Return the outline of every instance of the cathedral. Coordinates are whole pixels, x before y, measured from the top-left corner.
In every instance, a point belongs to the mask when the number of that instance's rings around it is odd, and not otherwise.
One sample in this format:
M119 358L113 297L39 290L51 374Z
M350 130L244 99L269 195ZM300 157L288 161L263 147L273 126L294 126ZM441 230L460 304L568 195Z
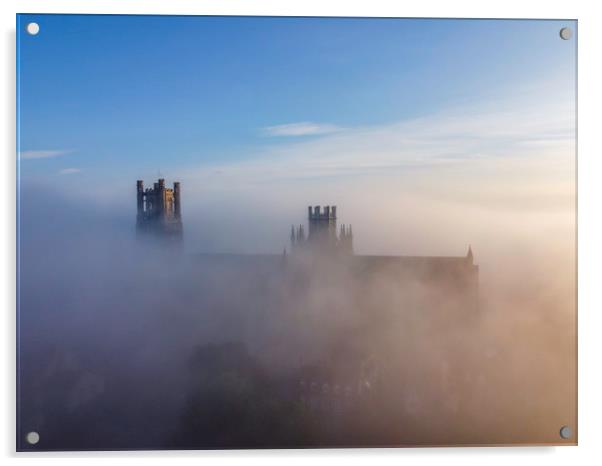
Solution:
M466 256L403 256L361 255L354 252L352 226L343 224L337 229L337 206L309 206L307 212L307 232L304 224L291 226L289 255L286 250L281 254L200 254L196 257L206 264L221 265L237 269L242 273L267 273L280 268L283 264L293 270L302 263L315 276L334 268L338 270L344 269L352 276L356 277L358 289L374 280L383 280L397 284L401 289L409 284L419 283L428 290L431 295L441 291L460 300L463 308L476 309L478 301L478 283L479 267L475 264L472 250L469 246ZM179 182L174 182L173 189L165 188L165 179L160 179L150 188L144 189L143 180L137 180L137 212L136 229L139 236L147 236L177 244L181 242L183 231L181 212L181 190Z

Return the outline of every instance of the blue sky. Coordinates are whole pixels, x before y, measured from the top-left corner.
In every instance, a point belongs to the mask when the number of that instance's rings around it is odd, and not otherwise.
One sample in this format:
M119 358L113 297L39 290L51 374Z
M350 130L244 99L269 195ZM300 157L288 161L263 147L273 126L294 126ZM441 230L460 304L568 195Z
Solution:
M120 206L128 226L134 217L135 179L144 179L148 186L161 173L168 183L181 180L187 245L193 251L274 252L285 248L291 224L302 222L307 205L337 205L341 223L353 223L357 252L393 254L464 254L470 242L480 255L524 252L540 245L544 255L561 250L564 258L572 257L574 233L576 102L576 40L560 40L560 27L577 27L573 21L438 20L42 15L19 15L18 21L20 193L32 186L33 197L54 191L68 201L95 202L97 207ZM26 35L25 25L32 20L41 24L38 36Z
M253 156L257 149L289 142L286 134L272 134L264 128L310 122L325 130L382 124L412 118L506 94L529 82L545 82L561 75L573 77L575 41L560 41L558 31L567 21L507 21L186 17L134 16L24 15L19 17L19 59L20 151L55 151L57 156L23 162L21 176L51 174L67 169L79 169L104 177L117 170L134 175L170 171L219 160L243 160ZM23 26L32 20L40 23L40 35L27 36Z

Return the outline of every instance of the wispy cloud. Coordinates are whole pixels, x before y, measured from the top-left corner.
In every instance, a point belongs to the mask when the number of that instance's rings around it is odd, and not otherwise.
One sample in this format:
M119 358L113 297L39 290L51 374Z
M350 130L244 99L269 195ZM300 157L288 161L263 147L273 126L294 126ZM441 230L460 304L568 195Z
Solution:
M344 128L330 124L321 124L310 122L297 122L299 123L294 123L271 126L263 128L263 132L266 136L275 137L295 137L300 136L321 135L335 133L340 131Z
M505 164L512 161L526 166L542 159L544 155L562 157L574 152L574 109L570 103L536 101L538 102L497 102L493 104L451 109L419 118L399 121L381 125L349 128L317 139L301 139L273 147L269 146L243 161L203 167L197 176L208 177L203 187L216 183L220 186L306 178L311 179L338 176L387 176L393 172L423 170L438 167L472 163L489 160ZM288 131L281 126L271 131L275 134L302 134L303 130ZM220 173L219 179L211 179L210 173Z
M281 226L297 221L307 205L329 204L338 206L345 221L361 227L355 250L373 253L447 254L452 250L464 255L464 246L470 241L480 252L488 248L491 255L510 250L517 244L530 245L559 240L563 246L574 244L575 132L574 103L549 99L505 99L450 108L420 117L376 125L349 127L343 131L316 138L293 138L282 143L253 148L242 160L223 160L173 174L186 188L188 209L204 213L218 211L220 216L234 217L231 244L237 244L235 236L242 228L254 232L266 251L288 234ZM203 228L198 222L190 228Z
M81 172L81 169L73 167L69 168L65 168L60 170L59 173L61 175L69 175L76 174Z
M61 156L66 155L73 151L67 150L30 150L28 151L21 151L19 155L21 159L40 159L53 158Z

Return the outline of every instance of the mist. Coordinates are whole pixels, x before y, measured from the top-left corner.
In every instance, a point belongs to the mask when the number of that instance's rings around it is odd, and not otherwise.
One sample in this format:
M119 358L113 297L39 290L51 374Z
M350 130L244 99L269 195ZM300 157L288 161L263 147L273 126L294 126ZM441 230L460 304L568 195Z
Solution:
M456 444L557 443L561 425L576 426L576 315L573 196L571 183L549 183L558 166L545 162L531 170L507 163L508 177L493 189L486 162L458 174L458 165L410 174L393 172L375 182L367 177L329 178L327 183L300 180L294 189L286 183L226 190L210 187L201 195L183 183L184 246L175 250L156 243L136 240L134 189L123 193L132 203L94 203L43 185L24 185L21 190L19 252L19 432L39 431L42 437L36 449L118 449L429 445ZM480 268L477 307L469 310L457 292L408 275L401 279L384 269L358 279L353 269L327 259L293 258L288 241L291 224L305 223L306 206L323 199L339 206L339 223L353 224L356 255L465 256L470 243ZM234 262L218 253L265 254L259 260Z

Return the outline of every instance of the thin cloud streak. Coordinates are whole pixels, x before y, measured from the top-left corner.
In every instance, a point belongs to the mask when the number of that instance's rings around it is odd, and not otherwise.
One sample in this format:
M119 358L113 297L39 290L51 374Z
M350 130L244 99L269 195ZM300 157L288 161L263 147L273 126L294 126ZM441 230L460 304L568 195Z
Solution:
M67 150L30 150L28 151L23 151L19 153L20 159L42 159L53 158L61 156L66 155L73 151Z
M271 137L293 137L330 134L342 131L344 128L330 124L321 124L310 122L299 122L297 123L285 124L265 127L263 130L264 135Z
M71 168L65 168L60 170L59 173L61 175L69 175L76 174L81 172L81 169L73 167Z

